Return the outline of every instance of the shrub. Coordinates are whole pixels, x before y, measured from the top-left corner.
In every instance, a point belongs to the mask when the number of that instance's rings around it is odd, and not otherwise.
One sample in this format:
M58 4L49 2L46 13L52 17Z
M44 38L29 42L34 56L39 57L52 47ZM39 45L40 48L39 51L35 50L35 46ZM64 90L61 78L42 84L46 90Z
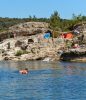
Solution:
M23 53L23 51L19 50L18 50L15 55L16 56L21 56Z
M21 51L23 50L18 50L15 55L16 56L21 56L23 54L28 54L28 51L25 50Z

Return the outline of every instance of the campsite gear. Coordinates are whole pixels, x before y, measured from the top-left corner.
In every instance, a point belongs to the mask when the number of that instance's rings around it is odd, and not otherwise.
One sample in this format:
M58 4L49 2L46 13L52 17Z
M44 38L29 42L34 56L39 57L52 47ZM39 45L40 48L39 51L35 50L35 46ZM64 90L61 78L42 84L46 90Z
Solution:
M44 36L45 39L49 39L50 37L50 33L45 33Z

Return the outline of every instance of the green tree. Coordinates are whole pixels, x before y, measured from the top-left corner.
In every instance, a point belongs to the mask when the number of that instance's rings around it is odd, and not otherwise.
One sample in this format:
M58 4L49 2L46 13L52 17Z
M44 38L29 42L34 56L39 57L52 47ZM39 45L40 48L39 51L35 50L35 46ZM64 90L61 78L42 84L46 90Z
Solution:
M83 16L81 14L77 15L73 14L72 16L72 20L76 23L81 22L83 18Z
M50 20L50 28L54 30L59 30L60 26L60 17L57 11L56 11L51 15Z

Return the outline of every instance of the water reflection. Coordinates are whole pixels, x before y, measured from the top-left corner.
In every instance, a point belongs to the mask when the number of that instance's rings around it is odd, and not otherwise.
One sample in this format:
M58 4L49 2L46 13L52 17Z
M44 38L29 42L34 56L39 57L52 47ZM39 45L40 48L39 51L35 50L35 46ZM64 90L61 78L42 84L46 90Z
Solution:
M74 74L80 75L78 74L82 75L86 74L86 63L77 63L69 62L63 63L63 62L59 64L63 67L63 68L66 74L72 75L71 74L73 75Z
M17 62L11 61L3 61L1 62L0 63L0 69L3 65L4 68L17 69L15 68L19 69L26 68L33 69L37 70L38 69L53 68L57 68L57 64L56 66L57 62L51 62L51 63L40 61L21 61Z

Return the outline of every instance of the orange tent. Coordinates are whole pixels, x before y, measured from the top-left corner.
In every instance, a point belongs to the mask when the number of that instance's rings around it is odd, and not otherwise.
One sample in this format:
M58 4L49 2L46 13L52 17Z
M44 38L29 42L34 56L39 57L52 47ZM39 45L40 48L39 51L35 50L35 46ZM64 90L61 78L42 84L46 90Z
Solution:
M68 39L72 39L73 38L73 34L71 33L66 33L66 38Z
M66 33L61 34L61 38L62 37L66 39L72 39L73 38L73 34L70 32Z

